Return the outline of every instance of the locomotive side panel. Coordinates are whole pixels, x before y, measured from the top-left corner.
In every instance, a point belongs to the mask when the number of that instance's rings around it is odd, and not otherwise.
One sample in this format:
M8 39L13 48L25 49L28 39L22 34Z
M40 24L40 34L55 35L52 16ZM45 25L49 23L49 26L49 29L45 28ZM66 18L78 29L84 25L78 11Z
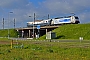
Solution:
M27 27L32 27L34 23L34 27L35 26L39 25L42 26L55 25L65 24L69 24L72 23L76 24L80 23L79 18L76 16L68 16L70 17L66 17L58 18L50 19L39 21L31 22L27 22Z
M53 19L53 22L52 22L54 25L67 23L71 23L71 19L69 18L60 18L58 19Z

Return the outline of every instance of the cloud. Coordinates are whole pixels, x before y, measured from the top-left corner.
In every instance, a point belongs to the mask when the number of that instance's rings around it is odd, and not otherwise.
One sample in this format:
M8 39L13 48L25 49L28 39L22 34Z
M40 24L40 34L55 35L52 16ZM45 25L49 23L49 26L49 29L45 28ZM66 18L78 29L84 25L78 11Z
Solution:
M47 10L48 8L48 11L54 12L58 13L57 12L67 13L68 11L68 13L73 12L77 12L78 10L78 12L82 11L90 6L90 4L88 2L90 1L88 0L82 0L84 1L80 0L48 0L50 1L46 0L48 1L44 2L44 8L45 6ZM82 2L81 3L81 1L82 1ZM88 4L87 4L87 3L88 3Z
M90 12L84 12L79 15L81 23L90 23L90 19L89 21L90 17Z
M43 2L43 7L50 13L54 15L68 15L68 14L70 15L72 12L75 13L76 15L79 16L79 17L82 22L82 23L85 23L88 22L88 18L90 18L88 17L90 14L89 14L90 13L90 8L89 8L90 4L89 4L90 0L46 0L45 2ZM85 11L87 11L87 13ZM84 16L84 18L82 16ZM87 17L87 20L86 20ZM88 12L89 12L89 13ZM87 15L88 15L88 16Z
M81 23L85 23L90 22L89 20L90 12L90 3L89 5L90 0L44 0L42 1L38 0L37 2L33 2L30 0L7 0L9 1L5 0L0 0L0 14L1 12L0 17L1 21L3 16L7 21L8 17L8 14L11 10L13 13L14 14L10 14L10 18L12 19L15 18L16 20L16 25L17 27L21 26L25 26L26 28L26 22L31 21L33 21L33 17L33 13L36 13L36 19L45 19L43 18L47 19L47 16L49 14L50 14L50 18L61 16L67 16L72 14L70 13L74 13L78 16L79 16ZM28 17L31 16L32 16L32 17ZM46 17L44 17L45 15ZM21 23L23 24L20 24Z
M26 26L26 23L28 19L27 18L29 18L29 17L26 17L27 14L29 13L30 9L32 10L31 13L33 10L32 9L34 9L34 8L32 8L33 6L31 2L29 2L28 0L8 0L7 2L6 0L0 0L0 11L2 13L3 17L1 17L1 19L4 17L5 18L5 20L8 20L8 14L10 17L11 18L11 21L14 18L16 19L16 23L17 23L17 25L20 25L21 26L21 23L22 23L22 26ZM9 14L9 12L13 12L13 14ZM6 23L6 29L8 24ZM32 7L30 8L30 7ZM31 8L32 8L32 9ZM12 16L11 16L12 15ZM9 19L10 20L10 19ZM23 23L22 22L23 22Z
M12 9L21 8L25 8L25 5L29 3L28 2L27 0L7 0L9 1L5 0L0 0L0 6L3 8L8 9Z

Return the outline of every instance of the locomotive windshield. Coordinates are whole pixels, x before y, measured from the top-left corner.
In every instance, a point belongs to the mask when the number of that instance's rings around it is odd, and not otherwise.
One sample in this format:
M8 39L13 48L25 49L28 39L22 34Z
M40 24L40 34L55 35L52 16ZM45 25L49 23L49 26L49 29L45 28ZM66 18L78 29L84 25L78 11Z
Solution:
M75 17L75 19L80 19L77 17Z

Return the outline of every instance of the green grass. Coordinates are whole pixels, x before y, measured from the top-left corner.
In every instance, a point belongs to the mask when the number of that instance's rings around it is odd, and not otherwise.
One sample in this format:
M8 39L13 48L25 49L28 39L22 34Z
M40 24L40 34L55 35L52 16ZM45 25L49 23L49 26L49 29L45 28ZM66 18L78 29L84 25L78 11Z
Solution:
M8 37L8 29L3 29L1 30L0 31L0 37ZM10 37L17 37L18 34L15 29L9 29Z
M54 29L53 32L57 33L56 34L56 39L79 39L79 37L83 37L85 40L89 40L90 38L90 24L67 24L69 25L64 25L59 27L59 28ZM45 35L41 37L39 38L41 39L45 39L46 35Z
M77 40L75 39L79 40L80 35L81 36L85 39L81 42L77 41L76 42L53 42L39 41L35 41L31 40L33 41L28 40L22 41L18 41L18 43L18 44L14 43L17 42L17 41L14 41L13 47L11 50L11 41L9 40L6 39L8 38L0 38L0 60L90 60L90 39L89 41L90 37L90 31L89 33L90 29L90 24L72 24L68 25L65 25L61 26L58 28L52 31L55 32L56 32L57 37L55 38L58 39L67 39L67 40L68 41L68 39L74 39ZM41 39L45 39L45 35L41 37ZM21 46L23 43L23 48L21 48ZM2 35L4 34L2 33L1 33ZM6 33L5 37L7 35Z
M36 41L38 42L32 41L18 41L19 45L14 44L14 45L13 44L13 49L10 49L10 44L0 44L0 60L90 60L90 41L83 42L79 43L81 42L46 42ZM24 47L21 49L20 47L16 48L14 48L14 46L19 46L22 44L23 42ZM16 42L15 40L14 42Z

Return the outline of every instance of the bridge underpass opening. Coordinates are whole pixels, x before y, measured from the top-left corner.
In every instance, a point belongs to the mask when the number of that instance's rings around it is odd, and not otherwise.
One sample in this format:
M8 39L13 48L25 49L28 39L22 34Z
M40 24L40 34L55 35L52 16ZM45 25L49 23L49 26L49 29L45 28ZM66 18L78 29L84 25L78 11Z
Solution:
M33 36L33 30L20 30L19 33L20 33L20 37L25 38L33 38L32 34ZM35 28L34 33L35 31L34 36L36 39L36 35L40 34L39 35L39 36L43 36L44 35L48 32L53 30L49 29L48 28L46 32L46 29L39 29L39 33L37 28L36 30ZM22 31L24 31L23 36L22 35Z
M46 34L46 30L40 30L40 36L42 36Z
M31 29L23 29L25 30L19 30L19 37L26 38L33 38L32 34L33 35L33 30ZM38 33L40 35L38 36L42 36L46 34L46 30L44 29L40 30L39 28L39 33L37 28L36 30L35 28L34 33L35 31L34 36L35 38ZM23 31L23 34L22 32ZM23 35L23 36L22 37L22 35Z

